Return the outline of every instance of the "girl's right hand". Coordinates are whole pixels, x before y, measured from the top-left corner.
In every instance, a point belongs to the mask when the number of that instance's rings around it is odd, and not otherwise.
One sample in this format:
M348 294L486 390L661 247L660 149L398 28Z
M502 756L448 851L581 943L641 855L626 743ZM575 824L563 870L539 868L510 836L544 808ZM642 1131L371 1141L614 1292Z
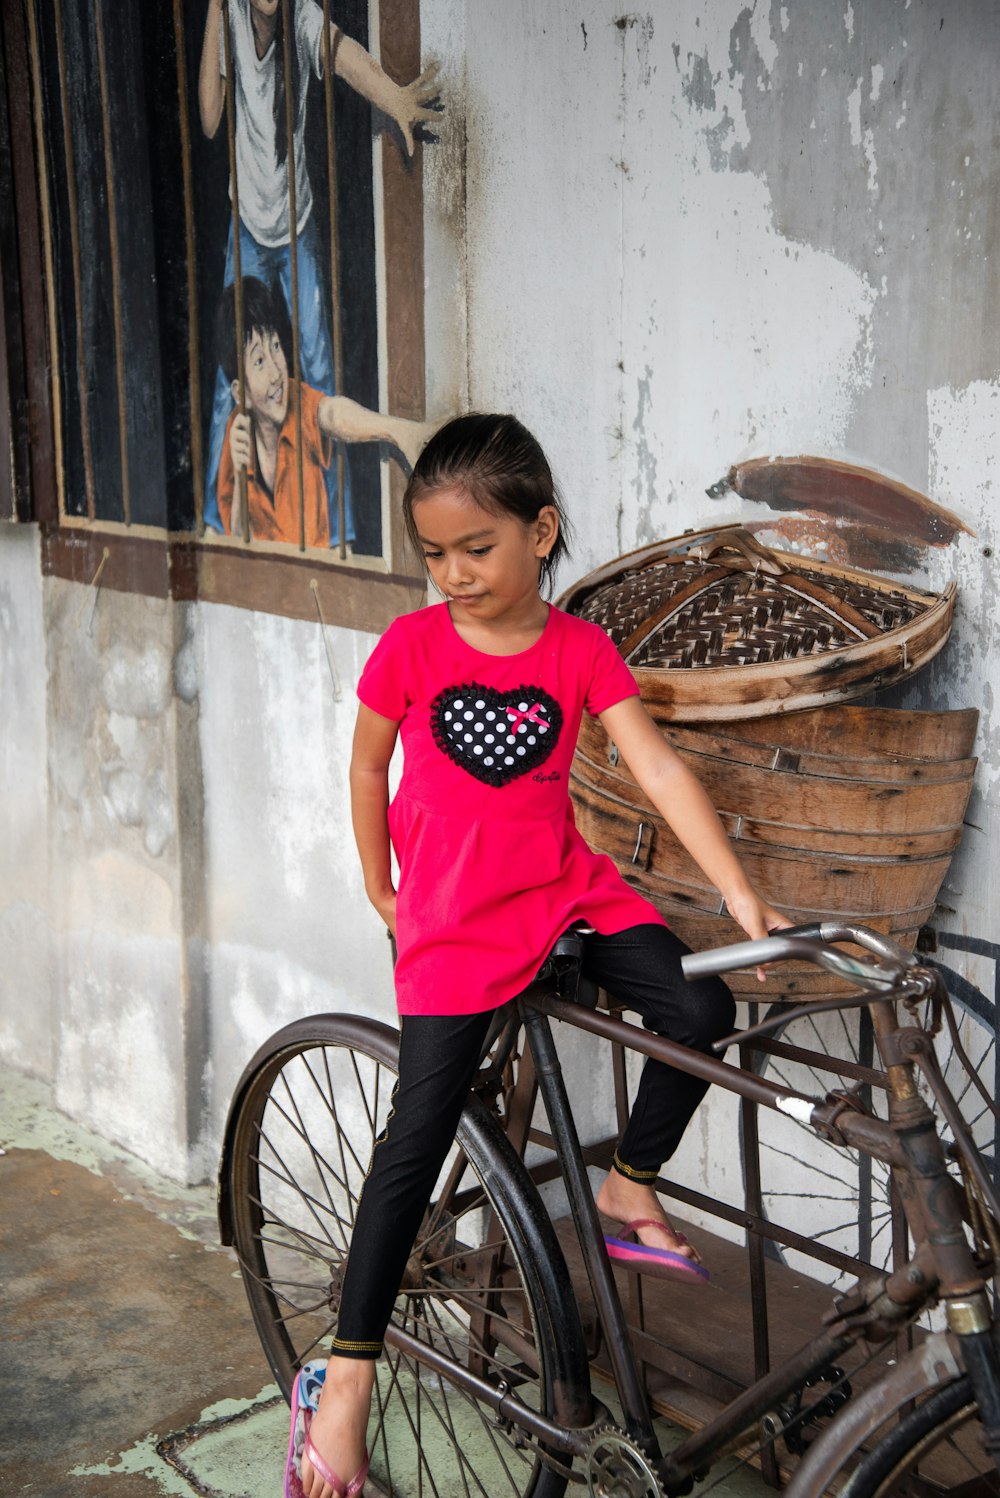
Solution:
M386 895L377 897L370 896L371 902L394 938L396 934L396 908L397 898L395 890L390 890Z

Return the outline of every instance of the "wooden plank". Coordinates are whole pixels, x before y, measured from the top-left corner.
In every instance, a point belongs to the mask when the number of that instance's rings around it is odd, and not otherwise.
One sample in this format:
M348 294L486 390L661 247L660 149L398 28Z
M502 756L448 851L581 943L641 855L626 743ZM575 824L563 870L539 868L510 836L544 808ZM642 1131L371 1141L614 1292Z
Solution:
M846 752L824 753L787 744L780 739L771 742L754 737L748 732L741 736L706 725L682 725L660 720L658 724L665 738L679 751L709 759L721 759L728 764L736 762L831 780L855 780L892 783L931 783L973 775L977 762L974 758L926 759L899 753L851 755ZM600 720L587 716L582 724L578 742L584 754L599 761L608 757L610 742ZM651 715L657 721L655 706Z
M712 1280L705 1286L642 1278L642 1324L630 1307L629 1322L637 1329L657 1409L686 1429L696 1429L720 1413L728 1396L753 1384L752 1301L745 1247L685 1221L675 1210L670 1215L710 1266ZM771 1367L787 1360L816 1333L833 1300L829 1287L770 1258L765 1265ZM595 1311L580 1248L571 1219L565 1216L554 1223L585 1321L594 1323ZM629 1307L629 1293L636 1276L617 1268L615 1273L624 1306ZM863 1387L885 1370L877 1362L851 1378L856 1387ZM594 1361L594 1372L606 1379L610 1368L605 1348L600 1348ZM888 1360L897 1350L891 1341L882 1354ZM604 1231L613 1231L614 1225L604 1219Z
M788 824L722 810L718 811L721 821L731 839L739 843L741 856L744 844L825 852L841 857L854 856L902 860L931 857L953 852L961 841L963 826L910 833L855 831ZM617 804L621 815L636 825L636 819L648 820L654 809L637 785L623 784L602 766L580 758L571 773L571 794L578 795L581 782Z
M800 905L824 906L856 912L891 913L933 903L950 863L950 854L908 859L861 857L740 842L740 858L752 883L780 906L794 897ZM712 887L694 860L676 839L665 821L653 811L623 816L621 805L575 778L571 781L578 829L591 846L648 877L653 888L672 883L710 895ZM634 861L636 848L640 848L639 862Z
M830 780L800 776L792 772L691 755L681 749L680 754L700 780L718 810L792 827L809 826L854 832L861 828L872 834L886 832L907 834L951 830L961 825L972 788L971 773L938 783L920 784ZM602 784L611 789L605 777L613 777L614 794L639 807L647 805L624 764L613 767L598 766L578 751L574 762L577 775L584 781L594 781L600 768Z
M947 760L968 758L972 753L980 713L974 708L940 711L915 711L844 704L775 716L727 722L726 733L731 737L827 754L841 753L857 758L904 754L915 759Z
M929 783L973 775L977 759L921 759L900 754L877 756L853 756L797 749L781 743L776 744L747 740L701 727L665 724L661 731L674 746L695 755L759 765L768 768L779 766L797 774L817 776L822 779L880 781L891 783Z

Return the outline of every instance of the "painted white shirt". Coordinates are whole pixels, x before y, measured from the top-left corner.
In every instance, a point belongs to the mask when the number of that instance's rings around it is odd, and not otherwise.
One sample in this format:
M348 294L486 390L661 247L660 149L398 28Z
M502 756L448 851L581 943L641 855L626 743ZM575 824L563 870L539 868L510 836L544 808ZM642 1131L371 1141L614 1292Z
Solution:
M250 0L230 0L232 61L235 78L235 148L239 211L241 220L260 246L275 248L290 242L287 161L278 166L273 108L276 68L285 64L273 41L262 58L258 58L251 17ZM314 201L306 169L304 139L309 73L322 77L323 49L323 14L315 0L300 0L295 9L295 38L299 67L299 82L294 134L297 233L302 234ZM225 41L220 31L220 73L225 76Z

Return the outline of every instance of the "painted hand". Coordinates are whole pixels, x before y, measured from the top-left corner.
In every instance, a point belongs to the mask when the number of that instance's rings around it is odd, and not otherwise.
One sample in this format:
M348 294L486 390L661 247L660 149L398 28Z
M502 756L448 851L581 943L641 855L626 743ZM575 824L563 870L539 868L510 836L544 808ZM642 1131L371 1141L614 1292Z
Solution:
M393 116L403 136L407 156L412 157L414 149L414 128L432 122L443 112L437 78L441 64L433 63L417 78L407 85L398 85Z
M251 430L251 421L248 415L240 413L236 415L231 426L229 442L231 455L234 467L238 471L248 468L250 459Z

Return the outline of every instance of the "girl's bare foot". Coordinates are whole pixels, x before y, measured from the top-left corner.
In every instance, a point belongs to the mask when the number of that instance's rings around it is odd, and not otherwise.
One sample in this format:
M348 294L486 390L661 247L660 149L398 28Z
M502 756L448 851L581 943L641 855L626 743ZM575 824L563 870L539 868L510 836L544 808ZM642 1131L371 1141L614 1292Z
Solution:
M633 1181L616 1170L611 1170L598 1192L596 1203L599 1212L617 1222L624 1224L641 1219L651 1220L656 1226L644 1225L636 1230L637 1240L647 1246L661 1248L701 1263L701 1256L693 1245L673 1228L664 1212L654 1188L650 1185Z
M329 1361L318 1408L311 1421L309 1433L312 1444L331 1470L347 1485L364 1462L367 1431L375 1373L374 1361L333 1357ZM334 1498L334 1491L313 1468L307 1457L302 1458L302 1485L306 1498Z

